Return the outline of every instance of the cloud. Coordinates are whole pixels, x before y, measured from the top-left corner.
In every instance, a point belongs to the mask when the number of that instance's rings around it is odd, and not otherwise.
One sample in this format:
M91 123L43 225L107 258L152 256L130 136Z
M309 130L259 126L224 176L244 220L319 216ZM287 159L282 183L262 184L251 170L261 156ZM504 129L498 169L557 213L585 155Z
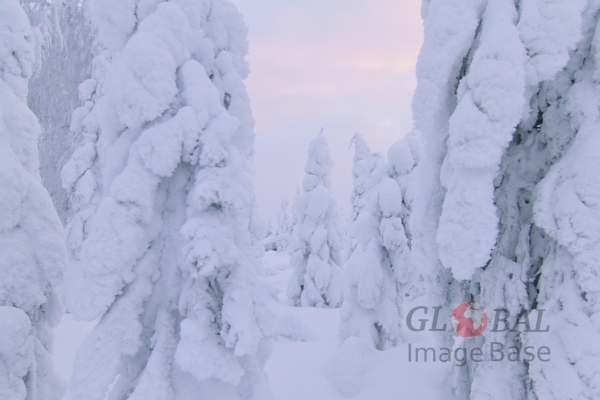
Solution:
M286 197L292 200L303 176L308 144L323 126L336 164L332 172L333 190L339 205L348 210L351 181L352 151L348 146L352 133L360 131L373 149L386 153L389 146L412 128L410 104L415 85L414 69L422 38L422 28L419 0L302 0L234 0L249 26L250 53L248 57L251 73L246 82L256 122L256 183L259 208L266 219L274 221L281 199Z

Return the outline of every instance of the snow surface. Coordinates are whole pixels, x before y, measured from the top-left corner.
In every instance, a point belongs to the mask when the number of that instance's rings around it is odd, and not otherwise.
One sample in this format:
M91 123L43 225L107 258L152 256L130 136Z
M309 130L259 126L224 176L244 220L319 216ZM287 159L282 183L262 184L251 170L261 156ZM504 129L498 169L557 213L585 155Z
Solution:
M264 367L275 400L339 400L351 398L358 400L455 400L448 381L451 368L443 363L416 363L407 361L407 345L403 344L389 350L379 351L362 339L351 338L341 344L338 336L339 308L293 307L287 303L286 287L293 271L289 257L285 252L266 252L263 259L270 291L279 299L272 304L278 320L283 322L284 331L274 344L271 356ZM94 323L76 321L68 314L54 332L58 340L55 344L56 368L63 377L70 375L75 352ZM434 346L434 339L426 332L410 333L405 340L415 346ZM68 395L65 400L74 400Z

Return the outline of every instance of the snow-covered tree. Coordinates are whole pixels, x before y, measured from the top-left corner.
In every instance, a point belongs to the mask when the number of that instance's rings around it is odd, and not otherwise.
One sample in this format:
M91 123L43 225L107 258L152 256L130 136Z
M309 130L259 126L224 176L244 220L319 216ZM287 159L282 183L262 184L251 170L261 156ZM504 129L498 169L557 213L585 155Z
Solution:
M290 240L289 250L294 271L288 286L288 297L294 306L339 307L343 300L342 252L341 233L337 206L331 195L329 174L333 164L325 137L322 133L310 143L303 184L303 192L294 203L295 223Z
M277 252L286 251L289 244L290 234L293 228L291 222L291 218L289 214L288 205L288 199L281 200L282 201L280 210L278 214L278 226L276 234Z
M387 155L388 161L388 174L391 178L395 179L401 189L403 208L402 219L409 247L411 247L412 234L410 230L410 217L412 212L415 195L414 191L415 187L419 185L419 177L417 173L417 167L421 160L424 150L420 131L414 130L405 135L401 140L394 143L390 148Z
M302 193L302 191L298 187L295 194L294 201L291 208L291 224L292 228L298 223L299 216L298 207ZM292 232L293 228L289 231Z
M79 86L80 98L86 102L72 114L71 129L81 136L80 144L62 170L63 185L68 192L74 213L68 224L68 239L75 259L68 306L78 319L100 320L77 353L71 384L72 397L80 400L125 399L265 399L270 397L262 367L268 354L271 319L261 289L259 219L255 214L252 159L253 149L253 121L243 80L248 75L246 29L238 10L227 0L176 0L172 1L92 0L84 4L99 37L91 77Z
M0 4L0 211L0 398L15 400L56 400L62 398L64 391L63 385L53 371L51 354L52 344L51 328L59 323L62 312L62 302L54 290L61 281L67 258L63 228L46 189L41 184L39 168L38 145L40 127L36 117L26 104L29 80L35 57L34 37L26 14L17 0L2 0Z
M92 52L92 37L89 24L84 15L80 0L49 1L45 0L21 0L30 20L36 43L36 61L30 81L28 100L29 107L37 116L41 126L41 133L39 141L40 155L40 170L42 182L49 192L62 221L66 222L69 213L67 195L61 184L60 170L70 156L78 141L78 134L69 129L71 114L80 105L78 86L84 79L89 78Z
M362 337L379 349L384 349L396 345L401 338L400 322L402 315L402 305L411 271L409 242L406 234L405 225L408 221L409 210L405 205L403 192L397 179L406 178L414 169L419 158L413 156L407 139L403 139L392 146L389 153L389 166L379 153L370 153L368 147L360 135L354 135L355 151L353 172L354 186L352 200L354 217L349 229L353 244L351 253L344 270L348 286L346 300L341 309L340 332L343 339L352 336Z
M599 67L598 13L600 5L595 1L500 0L496 1L432 0L423 3L425 38L417 68L418 85L413 103L415 126L423 133L427 148L419 169L419 182L414 184L415 201L410 223L413 239L413 261L419 268L433 304L451 307L464 300L473 299L485 306L492 316L495 309L509 310L510 332L487 332L485 336L471 341L468 346L499 342L506 347L547 346L552 350L551 362L520 359L514 362L492 362L488 357L482 362L455 369L454 384L458 398L488 398L590 399L600 397L600 368L595 360L600 356L600 282L597 269L600 215L598 161L592 154L597 148ZM531 315L530 324L534 324L543 309L542 329L549 325L549 332L536 332L517 316Z
M277 236L276 238L277 234L274 230L271 223L269 223L263 238L262 239L262 243L265 251L277 251L278 249Z
M351 197L352 209L350 220L352 221L356 220L359 212L365 204L365 197L369 189L368 185L370 176L375 165L372 161L370 148L360 133L355 133L352 140L355 147L355 151L352 170L353 182L353 189Z

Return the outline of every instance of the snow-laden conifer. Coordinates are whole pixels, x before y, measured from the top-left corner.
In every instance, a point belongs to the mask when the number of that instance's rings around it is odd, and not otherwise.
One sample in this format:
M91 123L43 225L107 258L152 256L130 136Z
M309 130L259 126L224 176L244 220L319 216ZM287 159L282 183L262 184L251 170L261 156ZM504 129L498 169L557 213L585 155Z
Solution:
M427 286L432 304L450 308L465 300L474 300L485 306L492 319L496 308L510 311L508 323L512 331L490 332L465 344L479 347L494 342L521 350L528 346L547 346L552 350L551 362L521 359L506 363L490 361L489 353L482 362L454 369L454 389L459 397L499 399L510 398L597 398L599 369L592 360L600 354L598 315L599 308L596 246L598 211L597 158L593 157L598 117L598 7L597 2L524 0L516 4L511 0L493 1L432 1L424 3L425 39L417 70L418 84L413 106L416 127L423 132L426 148L418 173L420 182L412 185L415 194L410 224L413 238L413 260ZM543 312L540 328L549 332L535 332L538 317ZM452 339L446 334L442 339L448 346Z
M342 253L341 230L336 203L331 195L329 174L333 164L325 137L322 133L310 143L303 184L303 193L298 196L294 204L295 222L288 250L292 257L291 262L294 267L294 271L288 286L288 298L294 306L339 307L343 301Z
M35 57L34 37L26 14L17 0L2 0L0 4L0 243L0 398L15 400L59 400L64 394L63 385L55 375L52 364L52 337L51 328L58 324L62 313L62 302L54 290L61 281L67 258L63 229L48 193L40 181L38 150L39 122L27 105L28 83Z
M30 20L36 44L36 59L29 85L28 105L38 118L41 128L39 141L40 157L40 171L42 182L50 194L61 220L65 223L70 212L66 191L62 188L60 172L62 167L68 160L78 142L78 134L68 129L73 111L80 106L78 86L85 79L89 78L93 48L92 37L89 23L84 16L84 11L80 0L47 1L43 0L28 0L21 2Z
M256 279L260 279L258 224L254 209L252 166L253 122L243 80L248 74L246 30L240 14L228 0L119 1L94 0L87 3L88 13L98 33L98 50L93 62L92 76L78 87L84 104L72 114L71 129L81 135L81 143L62 171L63 184L70 196L74 213L68 224L68 236L74 259L69 308L80 320L100 319L77 353L71 385L72 397L82 400L113 398L169 400L193 398L262 399L270 397L262 367L269 348L270 320Z
M261 242L265 251L278 251L277 232L278 231L274 231L272 224L269 222L266 228L266 233L264 234Z
M353 189L351 197L352 211L350 218L353 222L357 217L359 212L365 204L365 196L367 195L369 188L369 178L375 166L371 157L371 150L361 134L357 133L353 136L352 143L355 147L352 171L353 183Z
M353 210L356 215L350 225L349 230L352 242L351 254L344 269L348 286L347 297L341 311L340 332L343 339L352 336L362 337L379 349L391 347L397 344L401 338L402 303L412 268L410 264L410 250L405 228L409 211L404 202L402 189L396 178L404 178L413 171L416 163L406 139L393 145L389 153L390 160L389 165L379 153L371 153L363 138L355 134L355 161L353 169L354 185L353 198Z
M276 238L277 250L278 252L287 250L289 243L290 235L293 228L291 218L289 212L288 199L282 200L280 210L278 214L278 225L276 233Z

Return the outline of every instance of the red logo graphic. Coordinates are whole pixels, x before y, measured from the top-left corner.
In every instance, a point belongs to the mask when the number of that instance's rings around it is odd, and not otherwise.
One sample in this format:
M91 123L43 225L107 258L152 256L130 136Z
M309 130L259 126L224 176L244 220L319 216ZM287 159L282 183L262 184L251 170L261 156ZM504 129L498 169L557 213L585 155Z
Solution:
M488 323L488 317L483 307L477 303L470 301L472 302L464 302L460 304L452 311L451 320L452 325L456 333L463 338L467 338L480 336L486 330Z

